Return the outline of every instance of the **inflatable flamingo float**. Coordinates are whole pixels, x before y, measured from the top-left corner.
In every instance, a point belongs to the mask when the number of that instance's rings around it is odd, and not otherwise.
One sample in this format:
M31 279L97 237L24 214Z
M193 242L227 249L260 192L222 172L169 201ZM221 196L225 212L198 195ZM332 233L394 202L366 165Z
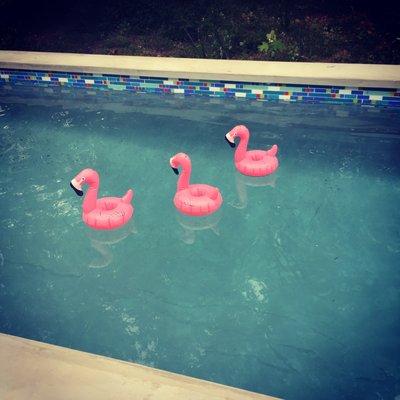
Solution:
M109 230L118 228L122 226L130 220L133 214L134 210L131 203L133 196L133 192L130 188L122 198L114 197L105 197L97 200L97 195L99 187L99 175L95 170L87 168L83 170L70 182L70 186L79 196L83 196L82 185L87 184L89 188L85 196L82 206L83 211L82 216L83 221L90 227L94 229L98 229Z
M278 145L273 145L268 151L260 150L247 150L247 147L250 135L249 130L243 125L238 125L224 136L232 148L236 146L234 141L236 137L240 137L240 142L235 152L234 158L235 166L239 172L245 175L258 177L272 174L278 167L278 160L276 156L278 149Z
M176 174L179 174L178 166L182 166L182 172L178 180L177 187L177 191L174 197L174 204L177 209L184 214L192 216L205 216L213 213L219 209L223 200L220 192L218 188L204 184L190 184L191 166L191 159L184 153L178 153L170 159L170 165Z

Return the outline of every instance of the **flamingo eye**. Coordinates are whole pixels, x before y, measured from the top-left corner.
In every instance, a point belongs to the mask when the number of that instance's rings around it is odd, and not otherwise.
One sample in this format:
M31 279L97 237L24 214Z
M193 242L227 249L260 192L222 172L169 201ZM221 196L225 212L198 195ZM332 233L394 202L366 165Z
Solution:
M84 181L85 181L85 177L82 177L81 180Z

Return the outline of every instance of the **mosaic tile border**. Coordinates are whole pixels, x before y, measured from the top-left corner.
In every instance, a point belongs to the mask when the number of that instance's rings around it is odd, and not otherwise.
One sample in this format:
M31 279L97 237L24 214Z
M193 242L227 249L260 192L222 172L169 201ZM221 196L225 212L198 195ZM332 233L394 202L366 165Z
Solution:
M0 87L6 84L39 86L44 87L67 87L104 90L117 90L138 93L157 93L161 94L196 95L223 98L230 98L249 99L265 101L275 101L340 104L354 104L376 106L389 106L400 107L400 89L366 88L357 88L341 86L334 86L269 83L202 80L174 79L162 77L137 76L72 72L21 70L0 68Z

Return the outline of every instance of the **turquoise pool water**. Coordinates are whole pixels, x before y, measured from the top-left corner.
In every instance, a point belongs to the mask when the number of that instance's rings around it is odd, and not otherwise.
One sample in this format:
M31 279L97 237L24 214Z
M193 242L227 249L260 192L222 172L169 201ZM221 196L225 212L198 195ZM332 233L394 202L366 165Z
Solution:
M399 110L305 104L291 104L103 93L85 96L80 90L69 94L1 89L0 94L0 142L1 146L0 207L0 331L33 339L126 360L289 399L394 399L400 392L400 320L399 316L400 252L400 114ZM100 195L121 195L131 186L135 191L135 215L133 223L116 232L94 232L84 226L80 217L82 199L69 188L69 181L82 169L89 166L100 172ZM182 150L192 156L193 182L218 185L225 200L220 212L206 220L195 220L177 215L172 202L177 178L169 167L169 157ZM273 177L254 181L236 174L232 163L233 151L224 140L225 133L240 122L251 128L251 148L265 148L276 142L279 146L280 169Z

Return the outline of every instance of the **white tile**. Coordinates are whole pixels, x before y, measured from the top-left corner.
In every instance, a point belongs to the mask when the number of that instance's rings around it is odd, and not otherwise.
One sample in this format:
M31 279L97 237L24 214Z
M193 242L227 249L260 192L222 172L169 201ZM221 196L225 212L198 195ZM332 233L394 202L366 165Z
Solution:
M9 75L7 74L2 74L1 73L0 78L4 79L8 79L9 77Z
M51 81L51 78L47 76L43 76L42 78L41 76L42 81Z
M351 90L347 89L339 89L339 94L344 94L342 95L348 94L346 95L351 94Z
M234 89L236 88L236 84L225 84L225 88L229 88Z
M220 87L210 87L210 91L215 92L221 92L222 90L222 88Z
M92 84L93 85L95 83L94 80L90 79L85 79L85 84Z
M170 80L166 80L162 82L164 83L162 84L167 85L174 85L174 81Z
M383 96L379 95L370 95L370 100L381 101L383 100Z
M281 88L278 86L268 86L267 89L269 91L281 91Z
M263 91L259 89L252 89L251 92L253 94L263 94Z
M235 95L235 97L246 97L246 93L242 92L236 92Z
M287 101L290 101L290 95L279 95L279 99Z
M172 91L173 93L178 94L184 94L184 89L173 88Z
M67 83L68 82L68 78L61 77L57 79L60 81L58 82L62 82Z

